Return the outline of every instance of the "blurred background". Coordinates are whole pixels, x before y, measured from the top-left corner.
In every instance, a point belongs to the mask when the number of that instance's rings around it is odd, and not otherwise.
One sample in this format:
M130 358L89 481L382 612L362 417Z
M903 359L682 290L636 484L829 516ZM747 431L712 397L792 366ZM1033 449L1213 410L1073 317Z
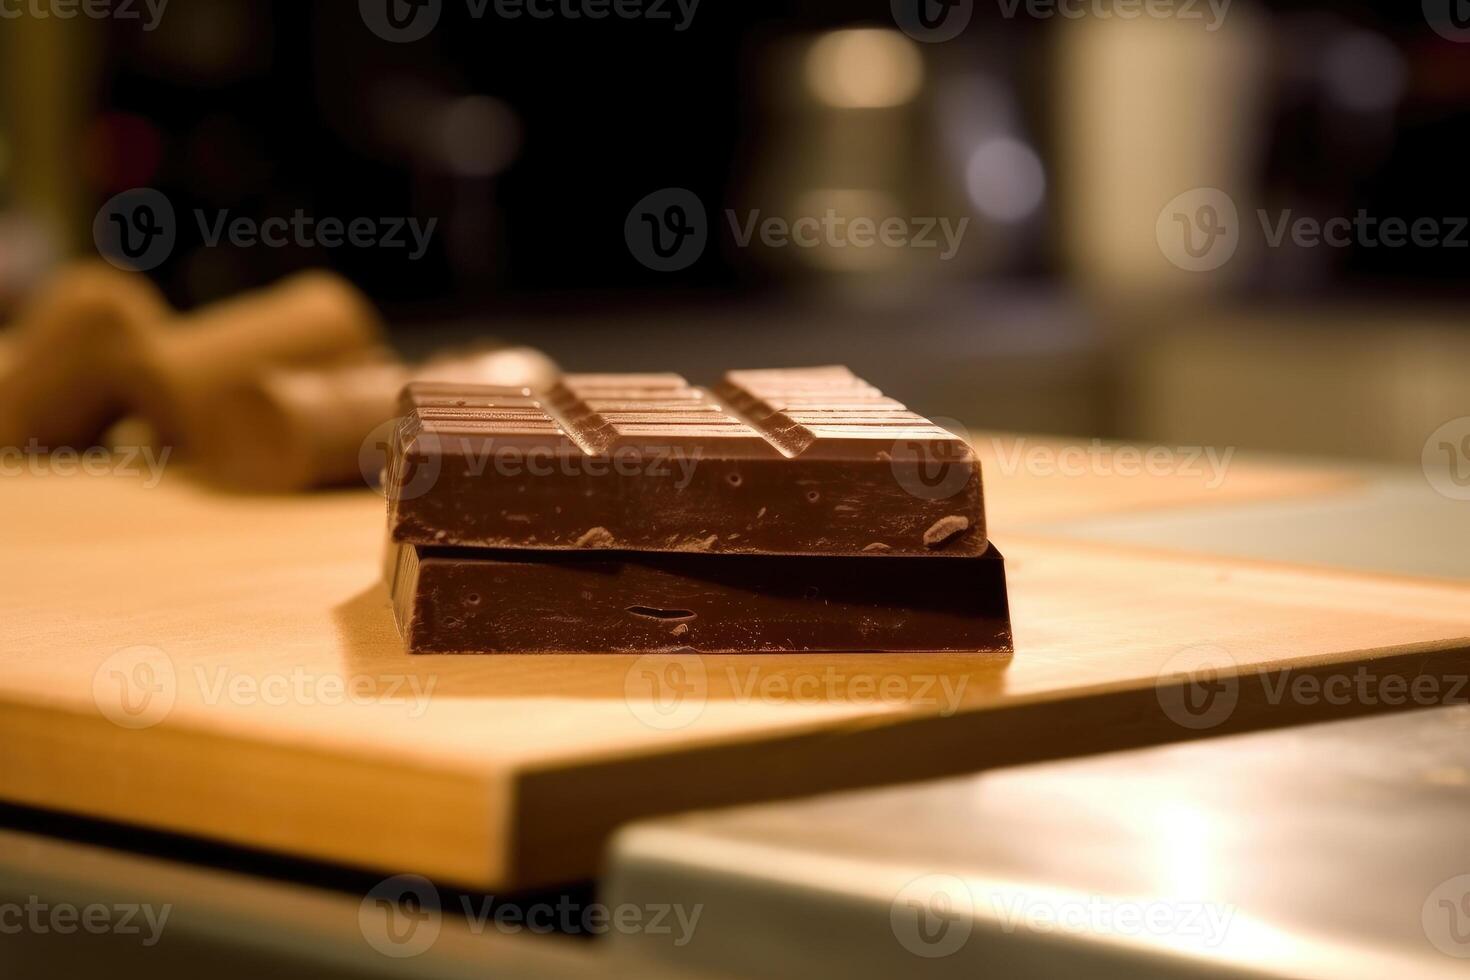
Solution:
M1433 429L1465 411L1470 384L1468 187L1454 134L1470 116L1470 28L1447 2L1038 2L835 2L530 5L444 0L304 4L290 0L141 0L100 6L108 16L59 16L66 3L7 4L0 29L0 312L61 261L98 254L94 229L117 193L153 187L173 206L177 237L148 273L178 308L194 307L314 266L335 269L383 309L394 345L409 356L485 336L542 348L569 370L677 369L705 382L727 367L844 362L917 410L972 426L1415 462ZM372 219L372 236L324 243L307 230L280 247L209 239L219 222L300 216L307 221ZM1395 244L1388 218L1413 229Z

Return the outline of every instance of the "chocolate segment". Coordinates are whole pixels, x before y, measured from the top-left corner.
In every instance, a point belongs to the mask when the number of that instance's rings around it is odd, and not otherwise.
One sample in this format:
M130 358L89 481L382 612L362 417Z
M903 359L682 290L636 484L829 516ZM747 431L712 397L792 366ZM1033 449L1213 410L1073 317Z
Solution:
M974 556L986 551L979 465L967 443L840 368L730 372L714 392L690 385L676 374L568 375L545 395L519 389L413 383L403 392L405 416L395 435L388 475L389 531L396 541L484 548L569 549L848 556Z
M983 556L937 561L920 558L863 559L808 556L668 555L475 550L399 544L390 582L397 624L411 653L581 653L694 651L704 653L916 651L963 652L1012 648L1002 558L992 546Z

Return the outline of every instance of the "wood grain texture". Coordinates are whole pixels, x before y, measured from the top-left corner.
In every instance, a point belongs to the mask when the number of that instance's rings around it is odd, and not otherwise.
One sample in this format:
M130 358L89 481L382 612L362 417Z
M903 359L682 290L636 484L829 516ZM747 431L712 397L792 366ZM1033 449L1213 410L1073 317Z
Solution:
M991 512L1010 575L1017 652L1013 658L961 655L407 657L402 651L380 576L383 502L366 491L280 499L211 494L173 470L155 487L139 476L19 475L0 480L7 554L0 593L0 798L370 868L423 873L447 882L498 889L594 874L607 833L627 819L700 806L764 799L1193 736L1162 712L1155 683L1176 652L1201 644L1226 650L1235 671L1322 671L1360 664L1380 674L1464 673L1470 634L1470 587L1073 545L1020 534L1004 506ZM1273 702L1260 684L1240 684L1239 706L1220 732L1372 707ZM140 714L119 713L123 695Z

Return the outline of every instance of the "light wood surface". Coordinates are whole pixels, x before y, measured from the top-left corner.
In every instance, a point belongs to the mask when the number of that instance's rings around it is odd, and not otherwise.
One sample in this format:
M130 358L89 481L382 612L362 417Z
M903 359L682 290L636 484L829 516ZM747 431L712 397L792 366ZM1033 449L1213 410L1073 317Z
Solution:
M1015 657L883 655L775 657L409 657L403 653L379 582L383 504L366 491L284 499L215 495L171 470L157 487L138 476L7 475L0 484L6 557L0 587L0 798L369 868L420 873L484 889L539 884L595 874L607 833L628 819L686 809L972 770L984 766L1193 736L1162 711L1156 685L1175 686L1171 657L1201 643L1225 650L1235 670L1334 670L1345 664L1393 674L1463 672L1470 641L1470 587L1061 543L1019 533L991 474L994 535L1008 559L1016 640ZM1217 732L1370 707L1273 702L1263 684L1240 684L1239 706ZM119 696L155 692L140 715L121 714Z

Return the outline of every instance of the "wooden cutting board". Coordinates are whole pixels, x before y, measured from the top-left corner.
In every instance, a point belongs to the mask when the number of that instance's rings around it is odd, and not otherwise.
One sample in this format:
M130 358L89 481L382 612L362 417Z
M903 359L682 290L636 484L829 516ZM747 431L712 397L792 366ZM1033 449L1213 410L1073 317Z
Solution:
M1008 558L1016 642L1015 656L556 657L410 657L402 653L379 575L383 506L367 491L275 498L234 497L204 490L173 470L155 487L139 475L5 476L0 611L0 798L365 868L423 873L448 883L498 890L594 875L609 832L632 817L906 779L1383 707L1285 698L1255 670L1443 676L1465 672L1470 652L1470 586L1076 545L1023 535L995 492L994 537ZM1227 680L1240 672L1231 713L1204 731L1176 722L1181 666L1199 663L1201 647Z

